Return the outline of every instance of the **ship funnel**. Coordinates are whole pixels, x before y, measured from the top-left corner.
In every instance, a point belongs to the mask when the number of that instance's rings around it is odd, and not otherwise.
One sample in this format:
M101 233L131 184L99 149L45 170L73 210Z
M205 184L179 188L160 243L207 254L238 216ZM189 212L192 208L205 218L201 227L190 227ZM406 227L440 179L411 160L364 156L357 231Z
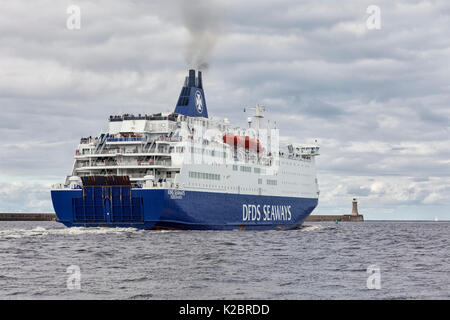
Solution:
M195 75L195 70L189 70L188 82L188 86L191 87L195 87L196 80Z
M202 82L202 72L200 71L198 71L198 82L197 86L201 89L203 89Z
M191 69L185 81L182 89L174 112L180 114L192 117L201 117L208 118L208 114L206 105L206 101L204 95L202 77L201 71L198 71L198 75L196 78L196 71Z

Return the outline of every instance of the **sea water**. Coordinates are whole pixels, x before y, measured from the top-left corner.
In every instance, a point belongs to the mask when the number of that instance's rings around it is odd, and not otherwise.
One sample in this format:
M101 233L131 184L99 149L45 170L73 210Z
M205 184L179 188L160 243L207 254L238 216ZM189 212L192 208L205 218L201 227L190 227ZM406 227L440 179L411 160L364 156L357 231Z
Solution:
M283 231L150 231L127 228L67 228L55 222L0 222L0 299L450 299L450 222L369 222L309 223L299 230Z

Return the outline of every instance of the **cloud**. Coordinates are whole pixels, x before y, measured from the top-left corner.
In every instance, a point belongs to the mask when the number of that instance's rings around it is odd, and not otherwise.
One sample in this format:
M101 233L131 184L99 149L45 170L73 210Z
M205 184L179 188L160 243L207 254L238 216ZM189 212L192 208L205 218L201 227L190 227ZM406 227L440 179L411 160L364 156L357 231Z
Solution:
M50 191L50 185L19 182L13 182L11 183L0 183L0 212L8 213L17 212L43 213L52 212L53 210L51 201L48 195Z
M242 113L243 107L261 103L267 106L267 118L276 122L285 140L310 143L318 138L322 154L316 159L322 198L317 213L336 213L351 209L350 198L357 195L371 218L406 217L408 212L421 212L424 218L429 217L428 207L444 212L449 205L450 113L449 54L450 4L442 1L380 1L382 30L365 29L366 9L372 1L316 2L252 0L246 1L217 1L199 13L216 32L206 51L210 67L204 75L204 85L210 114L244 125L247 114ZM51 210L47 186L52 182L61 182L70 170L79 137L95 135L106 128L106 120L110 114L131 113L150 113L173 110L188 67L186 63L186 48L203 48L199 28L187 28L181 1L76 1L81 9L81 29L72 31L66 28L67 8L73 1L17 0L3 5L0 14L0 107L2 123L0 127L0 185L2 210ZM30 200L23 206L18 199L21 188L31 192Z

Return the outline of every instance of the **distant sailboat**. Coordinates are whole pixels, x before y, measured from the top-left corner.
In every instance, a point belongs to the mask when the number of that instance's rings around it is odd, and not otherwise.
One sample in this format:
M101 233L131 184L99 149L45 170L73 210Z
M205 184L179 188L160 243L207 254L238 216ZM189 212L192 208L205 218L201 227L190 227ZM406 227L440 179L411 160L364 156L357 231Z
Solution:
M437 216L435 216L434 221L437 222L439 221Z

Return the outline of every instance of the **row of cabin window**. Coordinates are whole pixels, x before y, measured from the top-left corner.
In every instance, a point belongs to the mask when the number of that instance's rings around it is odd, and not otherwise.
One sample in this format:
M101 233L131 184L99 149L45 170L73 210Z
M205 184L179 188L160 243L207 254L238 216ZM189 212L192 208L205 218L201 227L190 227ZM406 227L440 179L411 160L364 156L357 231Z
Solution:
M294 161L290 161L284 162L286 161L281 161L281 164L283 164L291 166L308 167L310 167L310 164L305 164L296 160L292 160ZM280 162L278 159L277 162L278 166L280 163ZM310 159L310 158L311 157L307 158Z
M249 188L233 186L222 186L212 185L197 183L189 183L189 186L197 187L210 188L220 189L229 190L249 191L257 192L258 190L258 188Z
M307 174L298 172L284 171L282 169L281 173L284 174L290 175L292 176L296 175L294 176L302 176L309 177L313 175L311 174Z
M245 172L252 172L252 168L247 166L240 166L240 171ZM253 172L259 174L265 171L264 169L259 168L255 167ZM237 165L233 165L233 170L236 171L237 171L239 166Z
M227 156L226 152L221 152L216 150L212 150L199 148L191 147L191 153L204 154L212 156L219 157L227 158Z
M220 174L216 174L199 172L194 172L190 171L189 173L189 177L191 178L198 179L202 179L215 180L219 181L220 179Z

